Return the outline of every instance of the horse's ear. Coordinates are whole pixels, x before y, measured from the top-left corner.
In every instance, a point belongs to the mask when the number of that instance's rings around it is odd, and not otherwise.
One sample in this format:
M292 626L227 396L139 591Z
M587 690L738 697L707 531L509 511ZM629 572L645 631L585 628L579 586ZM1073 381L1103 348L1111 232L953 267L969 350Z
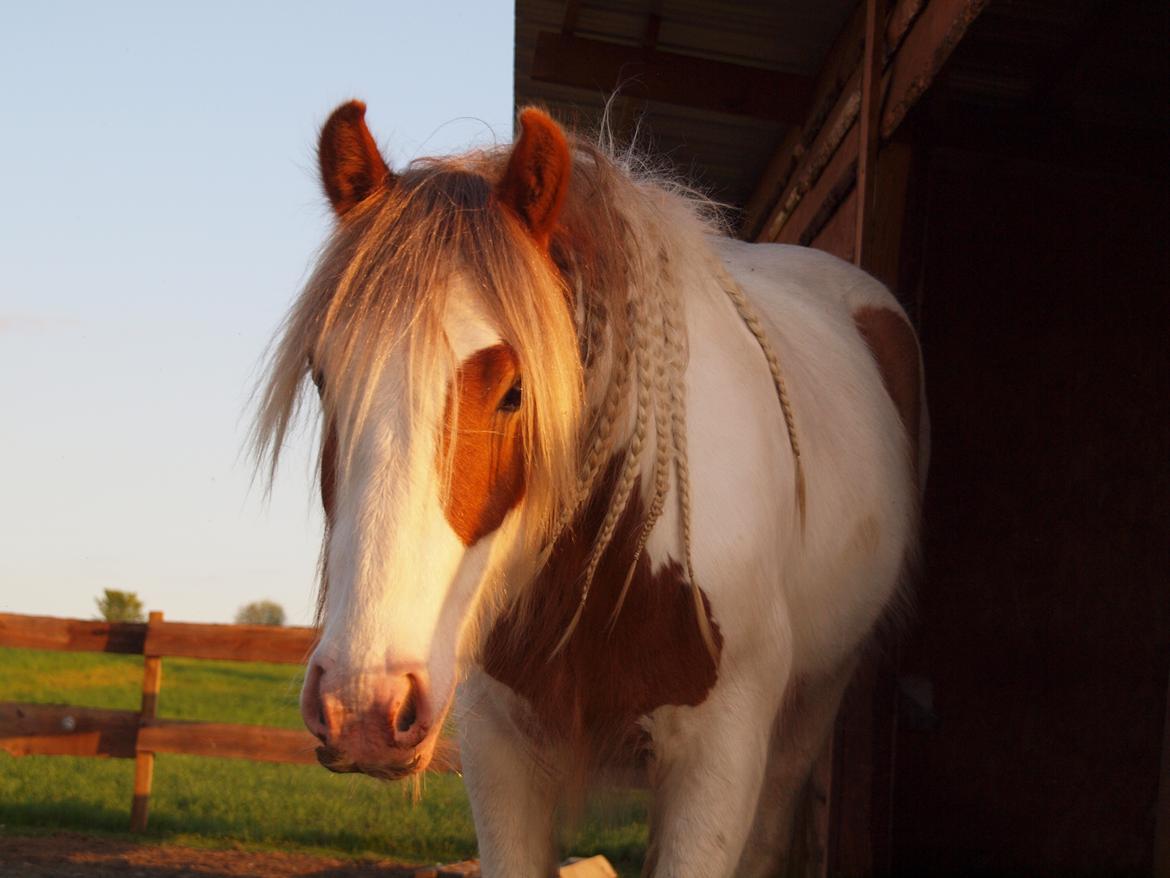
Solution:
M497 198L520 218L539 245L546 247L558 220L568 187L571 165L569 148L564 134L558 125L545 113L535 108L525 108L518 117L521 127L520 136L511 153L505 173L497 188Z
M381 154L364 120L366 107L363 102L355 100L338 106L322 128L318 148L318 157L323 186L335 212L340 217L380 187L391 184L393 176Z

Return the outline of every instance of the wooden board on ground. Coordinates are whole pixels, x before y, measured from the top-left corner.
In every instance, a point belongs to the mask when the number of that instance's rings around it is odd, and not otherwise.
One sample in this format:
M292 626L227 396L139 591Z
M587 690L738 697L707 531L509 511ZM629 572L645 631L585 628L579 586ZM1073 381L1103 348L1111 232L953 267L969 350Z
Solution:
M567 863L561 867L558 873L559 878L617 878L617 873L605 857L599 855L588 858L580 859Z

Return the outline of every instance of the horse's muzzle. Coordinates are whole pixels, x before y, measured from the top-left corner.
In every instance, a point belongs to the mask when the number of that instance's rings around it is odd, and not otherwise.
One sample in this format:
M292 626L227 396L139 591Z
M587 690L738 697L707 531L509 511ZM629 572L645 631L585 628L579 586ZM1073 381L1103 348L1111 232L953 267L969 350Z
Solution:
M302 715L307 727L324 745L316 750L319 763L337 773L358 772L385 779L401 778L423 771L430 761L441 720L435 713L424 668L412 666L395 672L383 671L344 675L328 660L315 659L310 666L301 698Z
M349 760L337 749L328 745L323 745L316 749L316 756L322 766L335 773L360 773L382 780L400 780L424 770L430 758L422 752L415 752L402 762L387 762L376 764L360 764Z

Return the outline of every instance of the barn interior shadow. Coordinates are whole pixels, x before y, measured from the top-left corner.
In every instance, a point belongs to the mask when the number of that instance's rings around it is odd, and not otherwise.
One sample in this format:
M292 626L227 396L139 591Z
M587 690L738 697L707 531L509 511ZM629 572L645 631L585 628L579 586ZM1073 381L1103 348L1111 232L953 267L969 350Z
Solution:
M1170 468L1165 457L1170 444L1170 276L1165 86L1126 74L1135 56L1117 25L1093 34L1087 63L1062 69L1043 102L1017 111L955 99L942 88L919 119L928 147L921 194L925 226L918 272L920 321L933 426L933 455L926 507L925 560L914 633L907 639L900 673L929 687L934 722L900 724L893 801L893 869L898 874L1150 874L1170 660ZM1125 82L1124 100L1108 103L1101 95Z

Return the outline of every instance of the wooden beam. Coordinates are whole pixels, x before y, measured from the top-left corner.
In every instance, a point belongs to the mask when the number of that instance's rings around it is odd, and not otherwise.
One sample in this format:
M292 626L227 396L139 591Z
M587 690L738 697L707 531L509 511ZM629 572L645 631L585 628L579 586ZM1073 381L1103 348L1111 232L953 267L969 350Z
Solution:
M130 822L130 831L140 833L146 830L149 812L149 803L152 786L154 762L154 752L146 748L142 748L140 738L137 744L134 783ZM161 658L148 652L145 656L141 706L139 716L140 726L156 718L162 679L162 669ZM150 612L148 622L148 638L150 629L163 622L162 612Z
M857 189L853 187L806 245L832 254L847 261L855 261L855 242L857 207Z
M879 0L865 0L866 20L864 56L862 62L861 106L858 124L859 148L856 180L857 200L854 235L853 262L862 267L869 255L873 208L873 199L876 175L875 170L879 138L878 128L881 110L881 83L883 48L881 44L884 28L879 26Z
M800 128L790 133L778 149L748 202L741 228L741 236L748 240L764 239L761 230L771 209L790 182L794 173L836 110L853 100L849 92L860 91L859 66L863 58L865 23L865 3L859 3L827 54L817 77L809 114ZM898 0L885 23L883 41L883 66L896 53L907 33L925 5L926 0Z
M801 124L790 130L776 151L746 204L741 227L741 236L747 240L756 239L769 211L787 186L797 165L802 159L832 110L855 69L859 59L864 22L862 7L858 6L838 35L823 61L815 85L808 115Z
M799 126L792 126L785 135L778 149L774 152L753 191L746 202L740 224L739 235L742 239L750 241L762 238L761 227L767 218L767 214L782 193L796 166L803 157L804 147L802 143L803 131Z
M315 642L317 632L312 628L227 625L162 622L149 628L144 650L150 655L218 660L251 661L297 664L305 662Z
M320 742L307 731L235 724L157 720L143 726L139 733L138 747L157 753L173 753L224 758L236 758L283 763L313 764L317 762L315 752Z
M580 0L568 0L562 22L562 33L567 36L572 34L576 30L580 6Z
M316 629L297 627L280 627L160 622L149 627L144 623L115 623L0 613L0 647L69 651L84 651L211 659L299 664L305 661L315 642Z
M61 755L134 758L137 751L183 754L302 764L316 763L315 750L319 743L308 731L281 729L259 726L171 720L154 720L141 726L138 711L115 710L29 703L0 702L0 748L14 756L35 755Z
M48 650L105 652L141 655L147 627L144 623L117 623L0 613L0 646Z
M84 708L72 706L9 702L0 702L0 748L14 756L37 755L61 755L130 758L134 757L140 715L136 711Z
M803 201L777 240L781 243L794 243L823 250L848 261L855 260L857 192L852 173L854 154L844 149L837 153L814 189ZM890 143L885 145L876 160L874 178L874 204L880 206L881 221L873 224L871 231L870 252L865 264L866 270L897 292L902 247L904 211L914 150L908 143Z
M883 138L889 138L913 106L929 86L970 26L988 4L989 0L932 0L907 34L891 66L891 78L886 103L882 113L881 132Z
M816 187L822 192L834 187L844 173L853 174L857 146L856 139L848 137L860 112L860 76L856 71L844 90L840 94L831 114L804 155L790 181L759 234L760 240L797 242L804 230L804 223L789 224L808 193ZM803 209L810 218L819 207L819 203L803 203ZM821 181L827 171L835 171L822 186Z
M567 85L608 95L620 88L623 95L733 114L750 116L792 123L805 118L813 82L808 77L635 46L622 45L560 33L545 32L538 35L531 76L535 81Z
M1168 682L1161 760L1161 767L1157 796L1153 862L1154 866L1154 875L1163 878L1170 875L1170 682Z
M880 132L883 138L889 138L913 105L933 80L969 26L987 4L988 0L932 0L923 10L921 0L899 0L885 26L887 67L881 88L886 96L881 116ZM813 143L794 164L793 170L780 198L773 204L764 222L754 236L755 240L781 240L781 230L826 169L838 147L852 153L846 174L856 176L857 137L845 137L861 112L862 72L859 66L850 77L823 124L817 128ZM834 189L841 181L837 180L822 189Z
M661 26L663 0L651 0L651 6L646 25L643 31L641 46L645 49L653 49L658 42Z

